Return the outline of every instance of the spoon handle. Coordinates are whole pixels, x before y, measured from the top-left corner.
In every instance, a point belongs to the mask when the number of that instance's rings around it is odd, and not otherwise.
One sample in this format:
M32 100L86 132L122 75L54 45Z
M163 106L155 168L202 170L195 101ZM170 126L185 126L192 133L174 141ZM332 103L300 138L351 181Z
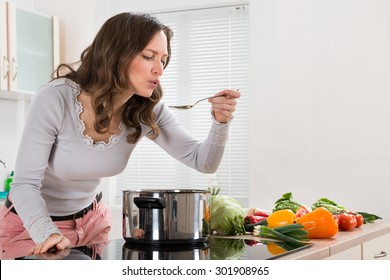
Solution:
M204 98L201 99L195 102L194 104L190 105L171 106L167 106L170 108L179 109L190 109L192 108L197 104L202 101L209 99L220 97L226 97L226 94L222 94L224 95L216 95ZM237 91L239 91L238 89Z

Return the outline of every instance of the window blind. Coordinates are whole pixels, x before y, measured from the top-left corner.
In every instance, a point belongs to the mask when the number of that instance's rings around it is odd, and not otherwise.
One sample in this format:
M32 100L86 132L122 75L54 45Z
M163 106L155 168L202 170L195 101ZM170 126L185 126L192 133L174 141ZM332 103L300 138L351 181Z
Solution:
M161 80L164 93L163 101L168 105L176 105L191 104L199 99L213 95L223 89L239 89L241 93L230 129L229 138L221 165L215 174L202 174L171 158L168 154L152 141L146 138L142 139L135 149L124 172L112 179L115 187L115 200L118 204L122 202L122 190L143 189L185 189L189 188L206 189L213 186L221 187L221 194L227 194L233 196L245 206L248 202L248 137L249 107L247 95L248 86L249 32L249 16L248 5L235 6L155 14L162 22L170 27L174 33L171 44L172 50L172 58ZM184 127L200 140L206 139L211 125L210 104L206 101L187 111L173 110L174 115Z

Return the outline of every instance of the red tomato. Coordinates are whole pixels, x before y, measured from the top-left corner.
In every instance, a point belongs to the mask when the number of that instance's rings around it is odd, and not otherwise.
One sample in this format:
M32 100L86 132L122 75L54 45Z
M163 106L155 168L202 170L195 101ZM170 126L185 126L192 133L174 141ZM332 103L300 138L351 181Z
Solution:
M295 214L296 214L296 218L302 217L303 216L309 213L310 211L304 206L300 206L297 210Z
M339 215L339 229L346 231L349 231L353 229L357 226L357 220L355 214L343 213Z
M350 211L347 213L354 215L356 217L357 223L356 228L361 227L359 226L363 225L364 221L364 217L360 214L357 212Z
M339 215L340 214L333 214L333 216L332 214L333 218L336 222L339 227L340 222Z
M354 216L356 216L357 224L356 226L357 228L363 225L364 221L364 217L360 214L358 213Z

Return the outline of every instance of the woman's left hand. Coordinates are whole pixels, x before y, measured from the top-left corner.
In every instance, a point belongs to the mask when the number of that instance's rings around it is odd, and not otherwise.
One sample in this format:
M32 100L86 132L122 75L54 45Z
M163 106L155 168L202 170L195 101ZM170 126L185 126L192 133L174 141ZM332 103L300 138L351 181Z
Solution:
M234 110L235 112L236 104L237 104L236 99L240 97L240 93L238 91L232 90L223 90L216 94L216 96L222 96L217 98L212 98L208 100L212 105L212 113L216 121L220 123L227 123L232 117Z

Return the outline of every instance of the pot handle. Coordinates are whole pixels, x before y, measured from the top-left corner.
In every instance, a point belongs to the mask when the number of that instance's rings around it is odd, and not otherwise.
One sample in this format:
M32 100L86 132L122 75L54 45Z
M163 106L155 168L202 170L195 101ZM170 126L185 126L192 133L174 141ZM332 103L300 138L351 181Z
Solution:
M164 198L144 197L134 197L133 201L138 208L158 209L164 209L166 206L166 201Z

